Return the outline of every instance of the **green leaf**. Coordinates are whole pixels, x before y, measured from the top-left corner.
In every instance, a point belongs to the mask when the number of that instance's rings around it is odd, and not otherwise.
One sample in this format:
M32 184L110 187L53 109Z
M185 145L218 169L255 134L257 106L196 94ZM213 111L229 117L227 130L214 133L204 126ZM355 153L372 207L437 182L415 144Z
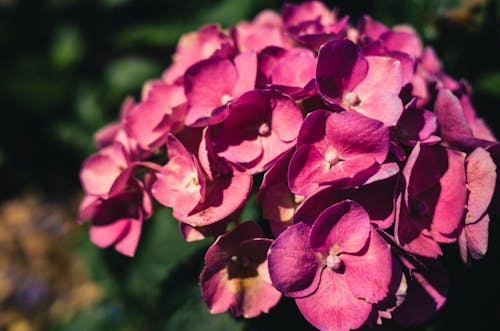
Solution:
M258 203L257 194L252 194L247 201L244 207L240 216L240 220L243 221L250 221L248 220L258 221L262 218L261 213L261 208L260 208Z
M228 312L221 314L211 315L201 297L200 290L198 284L191 284L190 288L182 290L183 295L175 302L182 303L175 312L173 312L163 325L156 330L161 330L170 331L172 330L181 331L239 331L244 329L245 325L244 320L237 320Z
M86 84L82 84L79 88L75 101L75 108L77 116L81 123L94 130L103 125L104 123L104 119L103 108L100 101L97 89L90 86Z
M56 30L50 51L51 59L55 66L62 68L66 68L73 65L81 60L84 55L85 46L83 38L80 31L76 27L67 25L69 26L61 26Z
M123 96L123 95L134 92L140 89L143 83L147 80L151 79L160 75L161 69L157 64L150 60L139 57L129 56L116 60L108 65L105 73L106 81L109 87L110 91Z
M165 208L156 212L153 219L146 221L148 226L151 227L148 232L141 240L141 244L129 272L127 280L127 287L131 294L141 300L141 304L149 305L153 305L159 294L162 282L168 278L171 272L207 247L208 242L204 241L189 243L184 241L178 228L178 222L171 215L171 211Z
M492 72L494 73L489 73L485 74L479 78L475 85L477 89L477 92L494 95L496 96L500 96L500 72Z

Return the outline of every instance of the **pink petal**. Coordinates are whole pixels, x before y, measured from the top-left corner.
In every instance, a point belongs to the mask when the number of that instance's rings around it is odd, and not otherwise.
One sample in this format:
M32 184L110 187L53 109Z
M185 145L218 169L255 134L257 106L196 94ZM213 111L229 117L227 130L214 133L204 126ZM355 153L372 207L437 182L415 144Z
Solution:
M182 144L175 136L169 135L167 139L167 146L169 161L156 176L157 178L153 184L151 191L154 197L161 203L174 209L174 213L178 214L186 215L194 209L203 197L205 193L205 181L200 167L195 158Z
M375 20L371 17L367 15L363 15L358 25L359 31L360 29L360 34L363 34L369 37L374 40L375 40L379 39L382 34L389 30L386 26L378 21Z
M348 40L334 40L326 43L320 48L316 73L316 78L320 95L330 102L339 102L346 91L350 91L364 79L368 70L368 63L361 53L357 45Z
M97 225L92 225L90 228L90 240L96 245L102 248L108 247L125 236L129 230L133 219L120 219L113 222L107 224Z
M388 293L392 275L392 259L390 247L377 232L374 228L370 228L370 238L364 248L356 254L342 254L341 258L345 266L345 277L348 285L353 295L358 298L362 298L371 303L375 303L383 299Z
M394 232L398 243L406 250L412 253L431 258L436 258L443 254L438 243L428 235L424 231L430 227L429 220L421 219L417 217L413 217L409 214L408 209L403 199L400 198L398 202L398 206L396 210L396 220Z
M323 266L317 253L312 250L309 244L310 227L302 223L298 223L289 227L278 236L271 246L268 257L268 263L270 276L273 284L279 291L288 296L295 297L300 297L307 296L313 293L318 286Z
M432 220L431 231L436 240L440 241L440 234L456 238L461 221L463 216L466 202L466 189L464 163L464 154L451 150L447 150L448 158L448 168L439 181L440 190L438 199L434 208L434 212Z
M371 93L361 97L361 103L357 106L349 107L352 109L368 117L382 122L388 127L396 125L403 111L403 105L401 100L398 95L393 93L374 89Z
M315 77L316 63L316 59L313 52L307 49L298 48L290 51L283 57L278 60L272 72L272 83L275 84L287 86L291 86L304 87L309 81ZM294 68L294 70L290 70L290 68Z
M401 51L409 55L415 59L420 57L423 51L423 47L421 42L418 36L414 31L409 29L405 27L406 28L395 28L383 34L381 38L384 42L386 46L389 50Z
M369 238L371 226L369 217L366 211L356 202L349 200L344 200L324 210L318 217L311 229L311 247L318 252L329 252L334 254L359 252L365 245ZM332 248L336 252L330 252Z
M271 106L271 120L270 126L272 131L284 142L290 142L296 139L299 133L299 131L303 122L303 117L300 109L292 99L282 94L270 92L269 94Z
M388 152L389 146L389 130L380 122L350 111L344 111L339 113L331 113L327 120L326 127L326 137L328 144L334 148L341 158L345 160L363 155L367 157L371 157L380 164L384 162ZM367 164L366 169L372 164Z
M115 249L119 252L127 256L133 257L137 248L137 247L141 233L142 225L142 220L131 219L129 228L126 235L115 245Z
M385 56L368 56L365 58L368 63L368 70L364 79L352 90L363 100L364 96L371 94L376 90L381 90L398 95L402 86L402 78L401 63L397 60L391 57Z
M426 260L423 268L414 268L410 267L412 277L408 279L408 287L406 299L393 313L394 319L399 323L405 326L409 326L419 324L429 320L444 304L446 300L447 294L448 281L446 271L439 261L435 260Z
M243 205L251 191L252 183L252 176L242 167L236 164L227 164L231 169L231 173L223 175L207 183L207 194L205 200L193 211L188 215L181 215L174 212L174 217L180 221L187 223L193 226L205 226L216 222L228 216Z
M465 223L468 224L473 223L480 219L486 211L493 197L495 189L497 176L496 171L496 166L489 153L482 148L478 147L469 155L465 161L466 169L468 195L467 202L467 213L465 219Z
M438 93L434 108L443 138L447 141L454 143L459 142L461 139L473 136L472 132L463 113L462 108L458 99L450 90L445 89L441 89Z
M232 90L231 94L233 98L237 97L248 91L253 90L255 86L257 73L257 53L254 51L248 51L243 53L238 54L234 59L234 64L237 70L238 74L238 79Z
M321 330L338 331L348 331L352 329L356 329L363 325L369 316L372 306L371 304L354 296L347 285L346 275L326 269L323 273L319 287L312 295L305 297L296 299L296 303L303 316L315 327Z
M483 258L487 251L488 247L488 231L490 219L489 215L485 214L484 216L475 223L465 224L463 229L459 237L459 244L460 252L462 260L466 263L470 263L469 257L476 260Z
M288 181L290 189L293 193L303 195L309 195L320 186L315 181L315 179L327 171L329 165L325 162L324 157L313 145L303 145L298 147L291 160L288 172Z
M231 61L219 58L213 58L201 61L190 67L186 72L184 78L184 84L185 94L190 106L186 118L186 125L194 125L197 121L208 119L217 108L225 104L225 97L232 98L233 89L238 80L238 72Z

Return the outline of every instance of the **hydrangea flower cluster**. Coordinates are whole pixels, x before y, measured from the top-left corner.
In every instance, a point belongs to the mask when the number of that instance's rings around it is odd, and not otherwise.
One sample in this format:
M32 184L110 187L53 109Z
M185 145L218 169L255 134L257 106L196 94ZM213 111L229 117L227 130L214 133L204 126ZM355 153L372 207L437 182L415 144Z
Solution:
M216 240L205 254L205 266L200 277L201 293L211 313L220 313L229 309L237 316L254 317L276 305L282 295L293 298L304 317L319 330L345 330L380 324L385 319L393 319L405 326L424 322L445 304L447 292L447 274L439 259L443 245L456 244L465 263L483 257L487 250L489 217L498 201L496 164L500 161L500 146L484 121L475 115L468 83L448 77L432 48L424 47L416 32L409 25L390 28L366 15L355 24L318 1L284 5L281 14L264 10L252 22L242 22L227 31L212 23L181 37L171 66L157 79L145 83L140 100L126 99L122 106L119 120L101 129L94 137L99 150L84 162L80 176L86 194L80 206L80 221L90 221L90 239L100 247L114 246L119 252L133 257L139 241L143 222L152 216L155 207L170 207L187 242L215 236ZM242 208L253 193L257 195L264 220L238 220Z

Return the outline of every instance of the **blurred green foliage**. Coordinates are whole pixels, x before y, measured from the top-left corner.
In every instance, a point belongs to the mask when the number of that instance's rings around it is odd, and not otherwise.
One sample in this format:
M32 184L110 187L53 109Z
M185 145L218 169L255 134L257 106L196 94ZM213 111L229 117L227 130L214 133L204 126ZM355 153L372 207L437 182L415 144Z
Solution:
M199 0L170 1L138 0L50 0L33 2L11 0L0 2L0 96L2 116L0 120L0 176L2 183L0 199L16 195L27 189L36 189L51 198L62 198L79 191L78 172L82 160L94 150L92 136L97 129L117 118L121 102L128 94L138 98L143 81L157 77L168 66L179 36L209 22L220 22L225 28L243 19L249 20L259 11L269 7L278 10L284 2L280 0L215 0L210 2ZM162 211L146 223L137 256L133 259L124 258L111 250L100 250L89 243L87 234L83 234L76 249L87 264L93 277L107 291L104 299L90 310L55 325L52 330L222 330L313 330L300 315L291 300L285 300L269 314L250 321L233 318L229 313L213 316L208 313L199 293L198 276L203 264L203 253L209 242L185 243L168 211ZM435 47L447 70L453 77L467 77L475 92L474 101L479 113L499 136L499 118L496 113L500 100L500 4L492 0L341 0L327 2L330 7L336 6L356 20L365 12L389 25L409 23L417 29L426 43ZM461 265L455 248L446 254L452 273L449 304L431 323L415 330L445 330L469 328L486 331L488 323L499 323L500 306L495 298L500 292L498 281L500 275L493 265L499 261L498 251L499 245L493 242L488 257L469 271ZM253 199L243 211L244 219L261 219ZM492 233L498 233L497 227L494 223Z

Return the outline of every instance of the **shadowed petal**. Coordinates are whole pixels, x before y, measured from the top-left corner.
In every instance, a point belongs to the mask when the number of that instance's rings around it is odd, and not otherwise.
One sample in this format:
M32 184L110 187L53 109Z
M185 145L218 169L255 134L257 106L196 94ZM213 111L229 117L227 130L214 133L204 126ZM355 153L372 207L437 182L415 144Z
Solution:
M268 257L268 261L269 271L272 282L277 289L285 295L293 297L300 297L309 295L315 291L318 286L323 266L318 255L311 248L309 242L310 227L303 223L299 223L289 227L278 236L271 245Z

